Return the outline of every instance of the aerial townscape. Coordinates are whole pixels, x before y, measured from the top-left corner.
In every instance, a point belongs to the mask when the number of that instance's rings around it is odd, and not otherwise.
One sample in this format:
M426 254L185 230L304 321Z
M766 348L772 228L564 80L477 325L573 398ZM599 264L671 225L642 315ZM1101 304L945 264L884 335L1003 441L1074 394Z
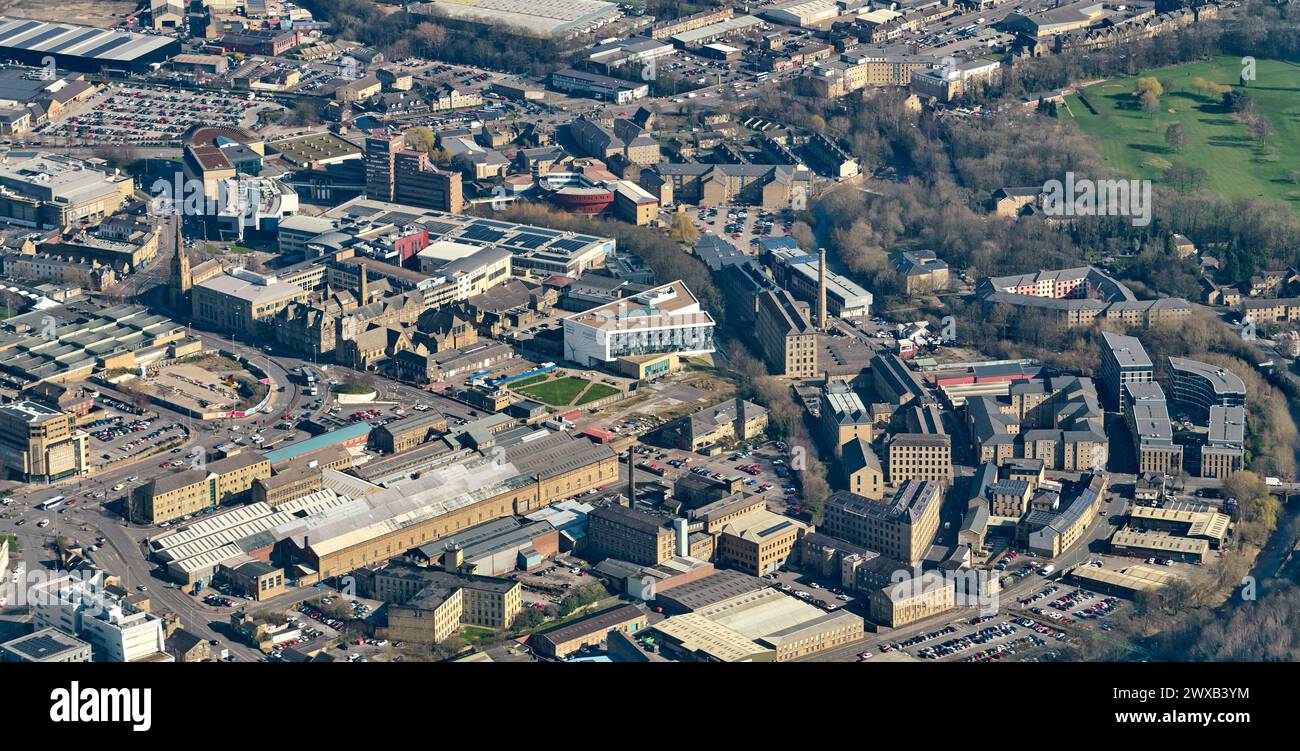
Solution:
M1279 662L1300 660L1300 130L1300 6L1285 0L433 0L0 0L0 663L856 662L861 663Z

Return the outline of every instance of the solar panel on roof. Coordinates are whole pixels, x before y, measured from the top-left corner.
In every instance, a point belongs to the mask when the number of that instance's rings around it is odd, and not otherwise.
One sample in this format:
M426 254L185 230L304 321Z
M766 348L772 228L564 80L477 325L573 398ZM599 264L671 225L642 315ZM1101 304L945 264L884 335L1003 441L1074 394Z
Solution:
M463 233L463 236L472 239L487 242L495 242L506 236L506 233L485 227L480 224L470 225Z
M564 238L553 242L550 248L568 251L574 251L579 250L586 246L588 243L576 238Z
M445 235L457 229L461 225L447 222L427 220L421 223L431 234L435 234L440 236Z
M69 648L66 644L46 635L41 635L26 640L12 647L16 651L22 652L30 657L38 658L61 652Z
M509 230L515 229L517 225L491 220L483 219L476 223L480 224L495 227L500 229Z
M41 22L30 20L19 24L7 32L0 36L0 44L4 43L8 40L41 25Z
M101 57L106 53L133 42L132 38L124 36L81 54L86 57Z
M24 41L23 46L30 49L44 41L64 34L69 33L70 29L63 27L53 27L42 32Z
M46 51L53 53L57 53L88 40L105 32L100 29L91 29L86 32L75 36L71 39L63 42Z
M395 211L385 214L376 221L402 225L409 224L420 218L419 215L405 212Z
M349 216L353 216L368 217L381 212L383 209L374 207L360 206L352 207L348 212Z
M535 249L544 245L549 239L541 235L529 234L520 234L510 240L507 244L514 246L531 249Z

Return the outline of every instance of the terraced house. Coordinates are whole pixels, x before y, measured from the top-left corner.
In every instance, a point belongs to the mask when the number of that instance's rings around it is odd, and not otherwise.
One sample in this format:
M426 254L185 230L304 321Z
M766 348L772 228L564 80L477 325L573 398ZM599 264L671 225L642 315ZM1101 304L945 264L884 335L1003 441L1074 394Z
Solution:
M1180 322L1190 315L1191 305L1181 298L1163 298L1152 300L1138 300L1128 287L1103 271L1089 266L1000 277L983 278L977 284L976 295L988 305L1008 305L1020 309L1035 310L1053 315L1069 328L1091 325L1098 317L1123 323L1127 326L1148 327L1155 324Z
M1277 299L1243 300L1241 306L1244 317L1255 323L1280 323L1300 320L1300 298L1281 298Z

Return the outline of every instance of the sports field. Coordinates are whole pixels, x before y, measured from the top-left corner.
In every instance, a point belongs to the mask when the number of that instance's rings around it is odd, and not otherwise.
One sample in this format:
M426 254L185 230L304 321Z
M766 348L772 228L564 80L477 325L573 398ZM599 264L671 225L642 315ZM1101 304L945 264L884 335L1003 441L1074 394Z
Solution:
M1060 119L1074 122L1100 141L1100 151L1108 164L1133 176L1158 182L1171 162L1201 168L1207 173L1205 187L1226 197L1253 196L1283 201L1300 211L1300 111L1300 65L1284 61L1256 60L1256 78L1243 89L1257 101L1258 111L1270 121L1273 131L1266 144L1252 138L1246 126L1221 106L1218 95L1200 93L1191 86L1195 78L1240 88L1241 58L1222 56L1211 61L1154 69L1140 75L1156 77L1165 87L1157 111L1144 111L1133 94L1138 76L1113 79L1089 86L1083 92L1094 113L1076 96L1067 97ZM1165 143L1166 129L1175 122L1182 123L1186 132L1186 145L1176 150Z

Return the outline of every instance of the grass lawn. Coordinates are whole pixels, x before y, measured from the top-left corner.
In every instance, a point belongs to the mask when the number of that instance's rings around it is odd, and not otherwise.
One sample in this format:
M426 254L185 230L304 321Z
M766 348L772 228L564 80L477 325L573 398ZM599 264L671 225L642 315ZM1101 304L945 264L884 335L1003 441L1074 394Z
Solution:
M484 639L490 638L496 635L496 631L489 629L478 627L469 626L464 628L459 635L470 644L475 643Z
M330 390L334 393L352 395L356 395L372 393L374 389L360 384L352 383L334 384Z
M520 389L514 390L540 402L557 407L566 406L584 390L590 382L587 378L568 377L553 380Z
M508 387L515 390L538 383L545 380L549 377L548 374L539 374L511 383Z
M618 389L612 387L605 384L597 383L593 383L577 403L578 406L609 397L620 393Z
M1251 196L1287 202L1293 209L1300 209L1300 186L1291 181L1291 172L1300 170L1300 65L1283 61L1257 60L1257 77L1244 90L1257 101L1259 112L1269 120L1274 130L1266 146L1251 138L1246 127L1220 106L1218 96L1200 94L1192 89L1191 80L1196 77L1237 87L1242 66L1239 57L1222 56L1210 61L1156 69L1142 73L1158 78L1166 89L1154 114L1143 111L1132 94L1137 76L1113 79L1086 87L1084 94L1097 113L1090 112L1077 96L1067 97L1068 109L1058 113L1063 120L1073 119L1083 130L1099 139L1101 153L1108 164L1136 178L1158 182L1171 161L1206 170L1206 187L1226 197ZM1188 140L1179 152L1165 144L1165 130L1175 122L1182 123Z

